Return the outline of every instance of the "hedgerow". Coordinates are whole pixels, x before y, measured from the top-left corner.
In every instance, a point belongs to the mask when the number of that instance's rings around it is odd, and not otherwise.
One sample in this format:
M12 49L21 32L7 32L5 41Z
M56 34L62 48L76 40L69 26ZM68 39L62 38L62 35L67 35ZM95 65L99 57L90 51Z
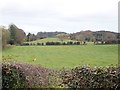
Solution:
M63 81L62 84L65 84L66 87L71 88L82 88L87 89L94 88L92 89L99 88L100 88L104 90L105 88L105 90L108 89L108 90L111 89L115 90L119 88L120 88L120 67L105 67L107 68L103 67L105 68L101 67L94 68L86 67L76 67L76 68L69 70L65 71L67 70L62 71L61 73L61 77Z
M24 84L25 78L25 77L23 73L18 69L14 66L10 64L2 64L2 88L6 89L7 88L11 89L14 88L24 88L25 86L25 82Z
M22 44L21 46L35 46L35 45L39 46L43 46L44 44L44 46L53 45L87 45L85 44L80 44L80 42L76 41L78 42L73 42L69 41L71 42L47 42L43 43L37 42L36 44L34 43L29 43L27 42Z
M57 70L49 69L38 66L30 65L31 64L11 63L3 63L2 66L2 84L3 88L7 88L11 89L16 88L73 88L82 89L84 88L85 90L101 88L103 90L110 90L108 89L116 90L120 88L120 67L98 67L94 68L88 67L78 67L71 69L65 69Z
M53 75L49 73L52 72L49 68L49 70L45 68L39 66L35 66L27 64L21 64L17 63L13 64L9 63L10 64L2 64L2 77L3 75L2 80L3 81L2 84L3 88L11 88L9 89L16 88L44 88L49 87L53 87L55 86L50 83L51 82L49 78L52 78Z

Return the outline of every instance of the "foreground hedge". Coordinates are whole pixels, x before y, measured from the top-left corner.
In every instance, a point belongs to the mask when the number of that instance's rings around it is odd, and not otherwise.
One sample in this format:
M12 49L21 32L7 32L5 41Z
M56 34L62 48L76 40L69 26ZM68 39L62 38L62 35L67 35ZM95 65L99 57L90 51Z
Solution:
M2 64L2 82L3 80L2 84L3 88L11 88L9 89L16 88L39 88L48 87L49 85L49 78L50 74L49 76L50 69L48 72L48 69L41 67L31 65L27 64L21 64L15 63L17 64Z
M97 88L101 88L102 90L106 89L105 90L113 89L114 90L118 89L119 90L120 88L120 68L116 67L108 67L104 68L100 67L102 68L98 67L96 68L84 67L77 67L71 70L65 70L61 72L61 77L63 81L62 83L65 85L67 86L65 87L72 88L84 88L86 89L95 88L93 89Z
M17 64L12 64L6 63L8 64L2 64L2 79L3 83L2 84L3 88L11 88L9 89L16 88L79 88L77 89L81 88L87 90L91 89L89 88L95 89L100 88L103 90L110 90L108 89L116 90L120 90L117 88L120 88L120 68L118 67L108 67L104 68L96 67L98 68L84 67L75 67L77 68L67 70L65 69L60 70L60 71L48 69L41 67L31 65L27 64L23 64L15 63Z
M25 78L25 77L20 69L16 69L18 68L10 64L2 64L2 88L6 89L7 88L11 89L12 88L24 88L25 86L25 82L24 84Z

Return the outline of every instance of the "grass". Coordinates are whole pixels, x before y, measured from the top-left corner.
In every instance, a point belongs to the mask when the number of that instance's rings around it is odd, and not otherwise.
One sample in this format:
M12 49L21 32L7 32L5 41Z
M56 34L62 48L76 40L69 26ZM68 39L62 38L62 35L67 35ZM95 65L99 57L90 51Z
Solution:
M15 46L11 48L3 50L2 57L3 55L3 59L15 60L16 61L21 62L28 63L36 65L40 65L48 68L52 68L59 69L64 67L67 68L72 68L76 66L87 65L87 64L91 66L107 66L112 64L114 65L118 64L118 45L95 45L89 44L91 45L82 45L64 46Z
M43 39L42 39L34 41L30 41L29 43L34 43L35 44L40 43L53 42L62 42L59 38L45 38ZM68 39L62 41L65 42L72 41L74 40L66 40Z

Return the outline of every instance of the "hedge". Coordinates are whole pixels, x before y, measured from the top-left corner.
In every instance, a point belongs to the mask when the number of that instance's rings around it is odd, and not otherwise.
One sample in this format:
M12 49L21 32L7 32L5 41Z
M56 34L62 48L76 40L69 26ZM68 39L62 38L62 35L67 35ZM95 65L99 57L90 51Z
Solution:
M94 68L90 67L78 67L71 69L65 69L57 70L49 69L38 66L30 65L31 64L9 63L3 63L2 66L2 85L4 89L7 88L11 89L20 88L74 88L74 90L79 89L89 90L99 89L99 88L103 90L119 90L120 86L120 67L98 67Z
M63 84L69 88L83 88L87 90L91 89L95 89L100 88L103 90L111 90L109 89L115 90L120 88L120 68L118 67L105 67L107 68L103 67L92 68L88 67L76 67L76 68L69 70L65 71L67 70L62 71L61 73L61 77L63 81L62 84Z

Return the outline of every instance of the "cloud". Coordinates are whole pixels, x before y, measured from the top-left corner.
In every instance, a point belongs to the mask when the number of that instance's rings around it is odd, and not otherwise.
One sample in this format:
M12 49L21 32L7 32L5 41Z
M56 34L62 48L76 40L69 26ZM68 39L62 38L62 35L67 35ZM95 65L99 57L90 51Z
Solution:
M13 23L15 24L26 31L26 32L30 32L35 33L41 31L60 31L73 32L88 29L95 30L104 29L108 30L117 31L117 23L118 11L117 13L118 0L2 0L0 4L1 9L0 10L2 18L2 20L0 23L0 24L5 25L5 26L11 24L9 23Z

